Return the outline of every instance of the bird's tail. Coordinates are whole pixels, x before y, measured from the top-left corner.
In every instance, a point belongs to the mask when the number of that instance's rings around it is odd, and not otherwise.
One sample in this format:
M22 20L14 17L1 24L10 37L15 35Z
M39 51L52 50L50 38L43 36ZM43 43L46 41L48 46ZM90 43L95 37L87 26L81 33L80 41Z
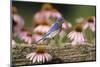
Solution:
M43 37L37 41L36 44L39 44L40 42L45 40L47 38Z
M38 43L42 40L44 40L44 38L39 39L36 43Z
M47 36L51 33L46 33L43 37L36 42L37 45L41 40L43 40L43 41L47 39Z

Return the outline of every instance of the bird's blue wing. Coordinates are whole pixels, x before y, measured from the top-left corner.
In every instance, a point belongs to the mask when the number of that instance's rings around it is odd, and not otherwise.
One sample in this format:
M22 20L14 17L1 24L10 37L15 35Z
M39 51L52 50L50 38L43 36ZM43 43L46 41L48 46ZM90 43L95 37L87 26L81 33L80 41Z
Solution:
M36 42L38 42L44 39L51 33L58 29L59 29L60 26L59 23L55 22L54 23L46 34L38 41Z
M51 33L58 29L59 29L60 26L59 23L55 22L48 31L44 36L47 36Z
M60 27L59 23L55 22L49 30L48 32L52 32L56 30Z

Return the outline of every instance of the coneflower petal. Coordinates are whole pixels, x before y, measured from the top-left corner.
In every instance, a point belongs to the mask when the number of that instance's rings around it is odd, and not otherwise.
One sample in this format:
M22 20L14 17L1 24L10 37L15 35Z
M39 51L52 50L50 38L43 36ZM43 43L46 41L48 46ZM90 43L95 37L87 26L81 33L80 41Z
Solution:
M50 55L47 53L45 53L46 60L48 61L52 59L51 55Z
M26 55L26 58L30 58L31 54L27 54L29 55Z
M84 37L82 31L81 33L81 39L83 43L84 41Z
M30 60L32 60L36 54L37 53L32 53L32 57L31 55Z
M76 42L78 38L78 33L77 31L74 39Z
M31 55L36 53L31 53L27 55L26 54L26 58L30 58Z
M42 61L42 55L41 53L39 60Z
M39 64L40 60L40 54L38 54L37 57L37 61Z
M46 53L44 55L47 62L49 60L47 54Z
M35 55L32 62L35 63L37 61L37 57L39 56Z
M89 26L89 27L94 33L95 29L95 26L92 22Z
M82 36L80 31L78 34L78 42L81 42L82 40Z
M83 25L83 29L87 29L89 25L87 22Z
M28 40L27 36L24 40L26 43Z
M52 56L51 55L47 53L49 60L53 59L52 58Z
M74 31L70 32L67 36L69 38L73 35L71 34L75 32Z
M43 54L42 56L42 58L43 64L45 62L45 58Z
M73 32L71 37L70 38L72 41L76 35L76 32Z
M28 42L28 44L31 44L32 43L32 39L30 38Z
M35 55L31 55L30 58L30 60L32 60L34 56Z

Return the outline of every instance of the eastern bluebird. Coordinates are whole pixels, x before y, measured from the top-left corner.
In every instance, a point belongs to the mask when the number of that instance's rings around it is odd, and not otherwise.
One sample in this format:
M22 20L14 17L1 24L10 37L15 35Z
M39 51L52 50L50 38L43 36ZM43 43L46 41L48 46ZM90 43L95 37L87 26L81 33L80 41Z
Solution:
M37 43L41 41L41 40L45 40L45 39L54 37L56 35L60 32L62 24L64 21L65 20L61 17L59 18L57 18L55 22L54 21L54 25L53 23L51 27L45 35L44 33L44 35L41 39L36 42Z

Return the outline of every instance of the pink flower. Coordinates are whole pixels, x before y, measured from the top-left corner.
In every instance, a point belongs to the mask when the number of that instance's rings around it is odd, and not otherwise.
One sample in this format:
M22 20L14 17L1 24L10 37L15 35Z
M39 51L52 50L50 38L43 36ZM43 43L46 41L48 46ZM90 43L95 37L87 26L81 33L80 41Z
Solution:
M37 24L48 25L50 23L47 21L47 17L48 15L49 17L49 12L48 14L44 12L40 11L41 12L37 12L34 16L33 18L34 20ZM45 16L46 14L47 16Z
M41 53L39 54L35 52L28 54L27 57L28 58L34 63L38 62L36 63L42 62L43 63L47 61L47 62L51 60L52 58L52 56L50 54L46 53Z
M46 11L48 10L44 10L40 12L47 18L45 19L49 19L52 13L52 11L50 10Z
M59 35L61 36L59 37L63 37L67 34L66 33L64 29L67 29L72 27L72 25L68 22L64 22L62 25L62 29Z
M18 34L19 38L29 44L31 44L33 40L33 36L31 32L24 30L22 32L21 30Z
M52 58L52 56L43 50L44 49L38 48L36 52L33 52L27 55L26 56L27 59L31 59L29 60L32 61L34 63L44 63L50 61Z
M64 37L66 34L67 33L63 30L62 29L59 35L60 37Z
M48 31L50 27L47 25L38 25L33 31L35 34L33 36L34 41L37 41L42 38L43 35L47 32L48 32Z
M50 18L52 15L52 11L50 10L44 10L40 12L45 16L45 18L49 25L51 22Z
M43 34L47 32L48 31L50 27L47 25L38 25L33 31L33 32L38 33L43 33Z
M14 32L17 32L21 30L19 29L22 29L24 25L24 21L22 17L21 17L17 14L13 14L13 24Z
M81 25L77 25L74 30L67 35L67 36L72 42L72 44L82 44L86 41L85 36L85 35L82 31L82 26Z
M94 33L95 29L95 22L96 24L95 17L93 15L92 17L88 17L85 21L83 25L83 29L87 29L88 28L92 30Z
M53 9L52 12L52 17L57 18L62 17L61 13L59 12L55 9Z
M42 37L42 35L36 34L34 34L33 37L34 41L37 41L41 39Z
M66 22L65 21L62 25L62 28L65 29L71 28L72 26L70 23Z

